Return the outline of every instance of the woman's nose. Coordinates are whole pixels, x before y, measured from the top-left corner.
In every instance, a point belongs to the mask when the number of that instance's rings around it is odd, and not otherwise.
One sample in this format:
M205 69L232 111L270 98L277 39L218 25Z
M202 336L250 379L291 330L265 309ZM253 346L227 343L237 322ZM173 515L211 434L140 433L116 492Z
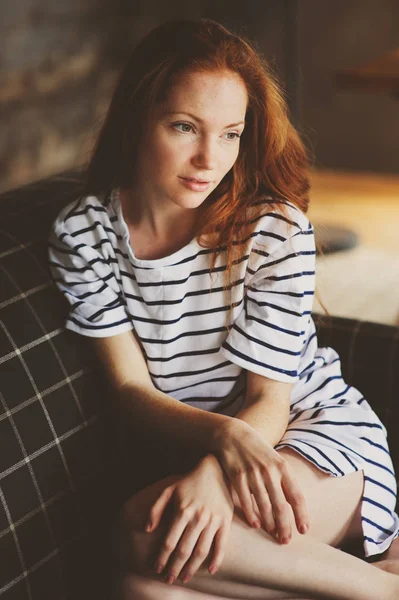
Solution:
M217 160L217 142L210 140L203 140L198 146L194 155L192 161L195 166L209 170L212 170L216 168Z

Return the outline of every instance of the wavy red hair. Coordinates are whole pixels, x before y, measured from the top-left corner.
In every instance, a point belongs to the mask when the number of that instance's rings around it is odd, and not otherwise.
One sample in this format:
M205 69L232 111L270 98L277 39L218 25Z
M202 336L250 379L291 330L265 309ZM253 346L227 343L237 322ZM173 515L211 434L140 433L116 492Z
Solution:
M89 165L86 189L86 194L95 194L117 186L128 187L132 184L135 160L146 128L150 122L153 109L165 96L178 77L185 72L210 71L229 71L238 75L246 86L248 99L245 129L241 137L239 155L232 169L204 202L196 233L200 245L213 249L211 273L220 250L227 251L226 290L231 286L230 275L231 266L244 249L233 241L248 238L249 210L260 197L268 196L285 198L306 213L308 206L309 174L309 162L305 148L288 117L287 106L279 85L269 66L249 42L230 32L223 26L206 18L197 21L185 20L168 22L151 31L136 47L119 80Z

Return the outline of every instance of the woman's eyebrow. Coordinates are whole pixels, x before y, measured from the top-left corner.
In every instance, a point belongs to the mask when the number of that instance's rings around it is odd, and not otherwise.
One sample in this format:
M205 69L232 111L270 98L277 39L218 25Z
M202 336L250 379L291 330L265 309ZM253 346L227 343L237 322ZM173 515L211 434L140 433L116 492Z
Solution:
M190 113L183 111L171 111L166 113L168 115L179 114L183 114L188 116L194 120L199 121L197 122L203 123L204 121L198 117ZM230 124L225 126L225 128L236 127L240 125L245 125L245 121L241 121L236 123Z

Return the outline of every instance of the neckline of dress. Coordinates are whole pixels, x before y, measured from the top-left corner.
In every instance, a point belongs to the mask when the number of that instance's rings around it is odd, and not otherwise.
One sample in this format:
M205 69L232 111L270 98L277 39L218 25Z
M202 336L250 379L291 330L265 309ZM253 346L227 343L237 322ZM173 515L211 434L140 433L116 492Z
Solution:
M140 259L136 257L130 242L130 235L128 227L123 214L119 192L120 188L116 187L111 190L110 198L119 222L124 240L128 249L129 255L133 263L138 266L154 269L173 265L196 253L200 247L195 236L188 244L187 244L175 252L159 259Z

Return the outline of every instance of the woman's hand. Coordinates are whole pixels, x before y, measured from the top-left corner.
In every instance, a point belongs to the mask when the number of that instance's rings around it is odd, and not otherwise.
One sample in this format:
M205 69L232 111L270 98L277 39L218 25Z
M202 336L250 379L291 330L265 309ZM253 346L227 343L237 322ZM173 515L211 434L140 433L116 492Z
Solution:
M308 530L308 517L303 494L290 471L287 461L269 444L265 441L258 432L242 420L234 419L219 429L215 438L214 452L230 482L239 497L241 506L248 521L254 527L261 526L257 518L252 500L251 493L254 497L266 530L277 537L281 543L289 543L292 534L289 505L291 505L298 531L303 534Z
M167 564L166 578L170 584L179 577L184 584L192 577L210 553L213 541L215 546L209 570L213 574L220 566L224 557L234 511L234 504L222 470L215 457L210 456L200 461L196 468L165 489L150 510L149 519L152 527L146 531L152 531L158 526L167 504L171 501L175 510L170 528L162 544L156 564L160 567L157 572L161 572ZM171 582L170 575L174 578Z

